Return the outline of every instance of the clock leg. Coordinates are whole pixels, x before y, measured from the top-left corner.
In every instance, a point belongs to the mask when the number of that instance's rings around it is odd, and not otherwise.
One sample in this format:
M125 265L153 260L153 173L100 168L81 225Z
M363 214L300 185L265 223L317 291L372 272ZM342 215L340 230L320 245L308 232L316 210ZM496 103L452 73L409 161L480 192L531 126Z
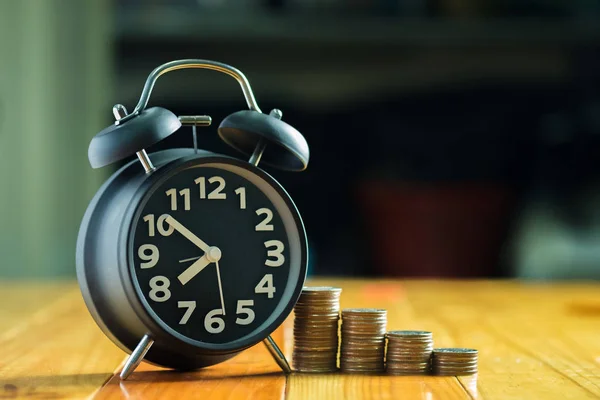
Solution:
M137 367L139 365L154 342L154 341L149 335L145 335L141 340L128 358L120 374L120 378L125 381Z
M284 372L285 374L289 374L292 372L289 364L285 356L270 335L269 335L263 342L276 362Z

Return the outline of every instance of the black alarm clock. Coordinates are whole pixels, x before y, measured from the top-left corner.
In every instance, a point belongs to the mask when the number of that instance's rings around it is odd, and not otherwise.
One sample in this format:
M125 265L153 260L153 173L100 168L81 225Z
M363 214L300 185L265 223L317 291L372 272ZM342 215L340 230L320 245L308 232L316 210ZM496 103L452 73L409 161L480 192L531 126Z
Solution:
M299 212L290 197L278 182L257 166L260 162L284 170L304 170L308 164L309 150L305 139L298 131L281 120L282 113L277 109L263 115L257 104L248 81L240 71L228 65L206 60L178 60L159 66L149 75L135 110L129 115L121 104L113 107L116 122L96 135L90 143L88 154L92 168L100 168L135 154L138 158L119 169L101 187L89 205L80 227L76 253L77 276L86 305L97 324L114 343L130 355L121 373L121 378L126 379L142 360L164 367L187 370L200 368L219 363L262 341L286 373L290 367L270 335L292 311L305 281L308 259L306 234ZM184 68L210 69L228 74L239 82L249 109L237 112L224 119L217 130L219 135L226 143L250 157L247 161L198 149L195 127L211 125L208 116L178 116L161 107L146 108L154 83L163 73ZM165 150L148 154L144 149L180 130L182 125L192 125L194 147Z

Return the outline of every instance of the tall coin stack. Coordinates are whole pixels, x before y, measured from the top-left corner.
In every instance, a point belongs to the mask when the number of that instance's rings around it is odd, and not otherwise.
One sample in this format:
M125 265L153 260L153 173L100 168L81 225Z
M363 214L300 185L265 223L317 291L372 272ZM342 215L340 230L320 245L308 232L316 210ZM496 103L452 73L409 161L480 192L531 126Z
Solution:
M342 372L359 373L381 372L384 371L385 338L387 323L387 311L380 309L343 309L342 314L341 345L340 358L340 367Z
M441 348L433 350L432 359L432 372L436 375L456 376L463 375L469 375L476 374L478 370L477 364L478 362L478 351L474 349L458 348Z
M332 287L304 287L298 301L295 306L293 363L296 370L302 372L333 372L337 370L338 334L339 310L340 312L339 300L342 289Z
M387 333L388 340L386 362L386 367L388 374L397 375L422 375L429 373L430 360L433 348L433 340L431 332L423 331L391 331Z

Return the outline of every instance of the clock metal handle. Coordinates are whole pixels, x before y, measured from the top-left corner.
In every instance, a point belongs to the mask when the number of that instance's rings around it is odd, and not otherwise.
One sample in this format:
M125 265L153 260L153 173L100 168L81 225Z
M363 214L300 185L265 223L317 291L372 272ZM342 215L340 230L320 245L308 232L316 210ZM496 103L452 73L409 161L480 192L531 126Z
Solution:
M156 82L159 77L169 72L182 69L207 69L212 70L226 74L236 79L240 85L249 109L259 112L261 111L257 103L249 83L247 79L243 73L237 69L229 65L209 60L195 59L185 59L181 60L177 60L166 63L158 67L151 72L146 81L139 100L133 112L125 117L121 121L123 122L141 113L147 106L151 93Z

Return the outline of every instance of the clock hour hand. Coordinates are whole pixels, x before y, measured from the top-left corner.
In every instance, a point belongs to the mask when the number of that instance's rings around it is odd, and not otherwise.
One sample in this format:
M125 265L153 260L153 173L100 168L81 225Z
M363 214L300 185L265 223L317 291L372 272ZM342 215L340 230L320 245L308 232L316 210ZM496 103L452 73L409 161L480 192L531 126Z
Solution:
M199 273L211 263L206 253L205 255L201 257L179 275L178 278L182 285L186 284Z
M166 222L186 238L199 248L205 252L208 252L210 248L207 244L195 235L180 223L172 217L168 216L165 220Z

